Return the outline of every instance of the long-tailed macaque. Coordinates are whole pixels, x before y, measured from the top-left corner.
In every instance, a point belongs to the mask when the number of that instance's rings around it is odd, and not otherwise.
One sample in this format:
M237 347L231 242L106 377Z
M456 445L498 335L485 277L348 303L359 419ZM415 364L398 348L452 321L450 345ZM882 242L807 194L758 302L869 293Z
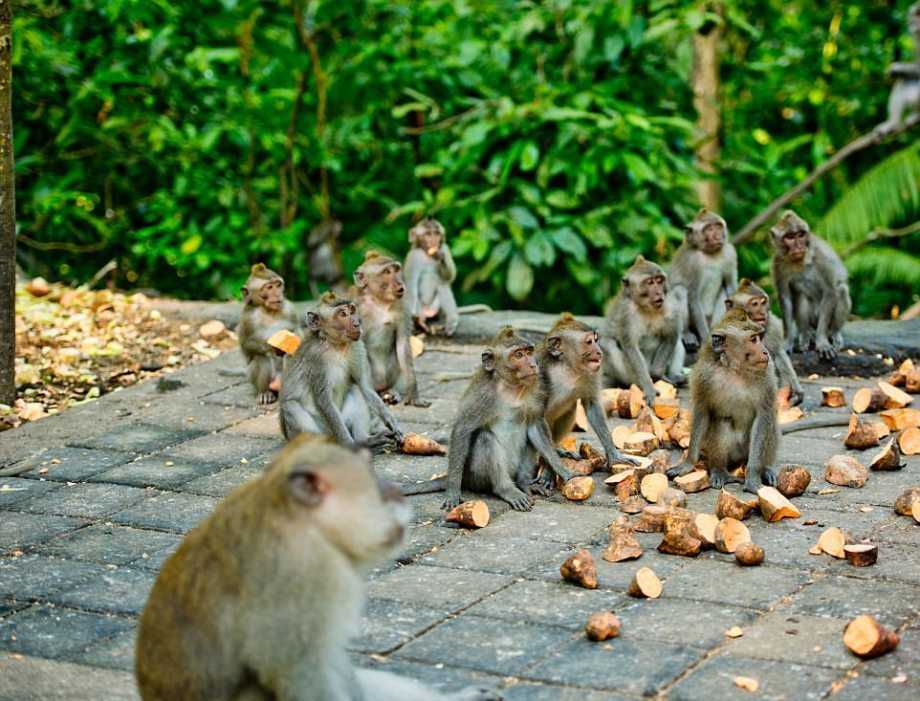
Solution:
M914 60L910 62L893 63L888 70L888 74L895 79L888 101L887 119L875 128L875 133L880 137L888 135L895 129L910 115L920 114L920 3L915 3L907 10L907 27L913 39L915 53Z
M367 353L361 340L361 327L355 304L329 291L322 295L315 309L307 313L308 333L286 366L281 389L280 419L283 436L289 440L303 432L326 434L345 446L379 448L393 442L401 442L403 433L397 420L371 386ZM371 436L371 410L389 429Z
M459 321L459 311L450 285L456 277L456 267L446 242L445 229L437 220L427 217L409 229L409 240L412 247L406 258L405 267L410 312L415 323L421 330L428 332L433 321L440 320L444 326L444 334L449 337L454 335Z
M301 336L301 324L295 308L284 296L284 282L282 278L263 264L259 263L252 266L248 280L241 289L244 304L237 330L240 346L248 367L249 378L255 390L258 404L268 404L277 401L283 363L283 354L267 344L267 340L278 331L285 329Z
M772 271L787 337L787 350L806 350L813 344L821 359L829 359L844 346L841 332L851 308L847 271L839 257L829 244L811 233L807 223L790 210L786 210L771 230L773 248Z
M394 485L373 476L366 451L351 451L325 437L303 434L289 444L263 474L232 491L165 562L153 586L139 624L135 660L138 685L143 701L500 701L501 696L487 689L471 688L452 694L441 694L414 681L383 672L353 668L346 645L359 628L366 577L373 565L397 553L409 522L410 509Z
M639 464L635 460L620 453L613 443L600 397L601 389L601 369L603 353L596 330L567 313L562 313L537 349L537 361L540 371L541 384L546 400L545 416L553 441L558 443L570 433L574 425L577 402L581 401L589 423L603 446L608 464L619 463Z
M690 349L696 349L709 335L709 328L724 314L724 299L732 293L737 285L737 256L733 245L729 242L726 222L722 217L704 207L685 228L685 239L675 254L670 267L670 282L673 287L681 286L686 287L689 325L684 334L684 341Z
M785 342L782 321L770 312L769 298L764 290L747 278L743 278L734 293L725 301L726 309L740 308L745 310L752 321L765 328L764 344L771 355L777 375L779 387L789 386L791 390L789 402L792 406L798 405L804 399L804 392L785 347Z
M682 385L685 381L682 370L686 352L680 340L687 323L686 291L683 287L669 289L664 269L640 255L624 275L620 291L608 306L602 343L604 351L604 372L614 384L621 386L639 385L649 403L658 395L652 380L665 379L673 384Z
M718 489L732 478L727 470L746 462L745 491L756 492L763 484L775 485L777 475L774 466L780 435L778 428L775 407L777 384L770 355L763 343L764 328L751 321L742 308L730 310L711 331L711 341L701 348L690 377L691 409L692 414L690 443L687 457L682 463L668 471L669 478L679 476L692 470L702 451L706 455L710 484Z

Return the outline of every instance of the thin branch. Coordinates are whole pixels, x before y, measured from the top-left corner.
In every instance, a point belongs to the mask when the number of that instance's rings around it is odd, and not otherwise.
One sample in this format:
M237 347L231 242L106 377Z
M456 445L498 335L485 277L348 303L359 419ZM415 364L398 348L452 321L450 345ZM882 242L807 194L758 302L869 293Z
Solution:
M495 104L497 100L484 100L465 111L446 118L442 121L419 127L403 127L399 130L406 135L417 135L435 131L443 131L451 128L458 122L470 115L484 108Z
M900 229L879 229L870 233L862 240L856 243L848 249L841 253L841 257L845 259L875 241L899 238L916 233L920 233L920 220L914 223Z
M77 244L66 242L43 242L35 240L20 232L17 236L18 241L34 249L47 251L52 250L61 250L73 253L83 253L99 251L110 247L111 243L107 241L102 241L92 244Z

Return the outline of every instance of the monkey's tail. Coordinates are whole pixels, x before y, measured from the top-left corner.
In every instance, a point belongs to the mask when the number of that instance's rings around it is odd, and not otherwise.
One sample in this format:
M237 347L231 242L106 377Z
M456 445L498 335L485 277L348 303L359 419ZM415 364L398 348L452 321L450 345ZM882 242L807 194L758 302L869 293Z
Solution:
M820 428L848 426L849 420L849 416L826 416L824 417L812 417L808 419L780 426L781 435L799 431Z
M403 495L411 495L432 493L446 490L447 484L447 476L441 475L424 482L409 484L400 484L400 490Z

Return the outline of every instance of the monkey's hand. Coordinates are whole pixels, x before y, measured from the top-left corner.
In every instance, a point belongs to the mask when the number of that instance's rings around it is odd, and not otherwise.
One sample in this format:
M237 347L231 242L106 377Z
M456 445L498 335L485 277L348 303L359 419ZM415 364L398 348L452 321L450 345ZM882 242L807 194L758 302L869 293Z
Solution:
M441 505L442 509L450 511L464 501L460 495L461 494L454 494L448 493L445 498Z
M804 397L803 392L801 388L794 388L790 387L789 406L797 406L803 401Z
M836 354L836 352L830 342L827 338L821 338L816 340L815 345L816 350L819 356L823 360L832 360Z
M799 333L793 338L791 348L789 348L790 353L792 350L799 351L806 351L810 348L812 341L811 337L805 333Z
M682 373L681 373L673 377L669 375L663 376L662 379L668 382L676 387L683 387L687 386L688 382L688 376Z
M405 398L404 403L409 406L412 406L424 408L430 407L432 402L427 400L420 399L420 398L414 395L410 395Z
M429 329L424 316L419 315L417 316L413 316L415 326L425 333L429 333Z
M556 451L561 458L565 458L578 461L582 459L582 456L578 453L573 452L557 446Z
M391 431L383 431L368 437L359 447L364 447L370 449L375 454L380 454L387 448L394 448L401 443L401 439L397 439L396 435Z
M544 467L540 475L534 479L530 488L531 493L547 497L552 495L554 491L554 476L551 470Z
M777 479L777 471L773 468L764 468L760 473L760 477L759 481L756 471L748 470L744 483L744 491L750 492L756 494L762 485L775 486Z
M445 325L444 330L444 335L449 338L454 336L456 332L457 326L459 324L455 323L449 323Z
M681 476L691 472L694 468L694 463L689 461L685 461L669 469L666 474L669 478L673 478Z
M613 454L606 456L608 466L608 470L612 471L612 466L616 464L627 464L635 466L639 466L640 461L633 457L624 454L617 450L615 450Z
M277 401L278 395L273 391L269 390L268 392L264 392L257 395L257 403L260 405L265 405L273 403Z

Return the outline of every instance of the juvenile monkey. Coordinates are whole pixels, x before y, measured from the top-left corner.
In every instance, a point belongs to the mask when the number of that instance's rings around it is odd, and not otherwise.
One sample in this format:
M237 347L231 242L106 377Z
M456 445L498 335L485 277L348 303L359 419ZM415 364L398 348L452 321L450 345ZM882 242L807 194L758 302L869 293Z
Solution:
M276 332L285 329L301 336L300 321L295 308L284 296L284 282L282 278L263 264L259 263L252 266L248 280L241 289L244 304L237 330L240 346L248 367L249 378L255 390L258 404L268 404L277 401L282 368L282 355L266 341Z
M165 562L153 586L139 624L134 667L143 701L500 701L501 695L486 689L471 688L452 694L441 694L414 681L384 672L357 669L351 665L346 645L360 625L366 576L373 565L396 554L409 522L410 509L394 485L373 476L366 451L357 452L338 445L329 438L303 434L289 444L263 474L232 491Z
M355 305L330 291L323 294L314 310L307 313L308 333L285 369L281 392L280 418L282 433L289 440L303 432L326 434L345 446L379 448L394 441L401 442L402 432L398 422L371 386L367 354L361 340L361 327ZM389 431L370 435L371 411L388 427Z
M540 371L542 390L546 398L545 418L550 429L552 440L557 443L568 435L574 426L577 403L580 399L589 423L603 446L608 464L617 463L639 464L636 460L620 453L613 443L600 397L601 389L601 369L603 354L596 329L563 312L556 321L543 342L537 349L537 361ZM552 475L546 475L551 481Z
M888 70L888 74L895 79L889 98L887 112L887 119L875 128L875 133L880 137L888 135L910 115L920 114L920 3L914 3L907 11L907 27L914 41L915 56L913 61L892 64Z
M790 210L786 210L771 230L773 248L772 271L787 337L786 344L787 350L806 350L813 344L821 359L829 359L844 346L841 332L851 308L847 271L836 252L824 241L811 233L807 223Z
M764 344L773 359L779 387L789 386L792 391L789 402L793 406L798 405L804 399L804 393L786 349L782 321L769 311L769 298L765 291L747 278L743 278L735 292L725 301L726 309L740 308L745 310L752 321L765 328Z
M640 387L649 403L658 395L652 381L663 378L676 385L683 385L685 381L682 370L686 352L680 338L687 324L686 290L682 287L669 289L666 274L661 267L640 255L624 275L620 290L608 307L605 323L603 345L604 353L603 360L605 373L615 385L628 386L634 383Z
M686 287L689 327L684 334L684 341L690 349L696 348L708 337L710 325L718 321L724 312L724 300L737 287L737 255L734 247L728 240L726 222L722 217L704 207L685 228L685 239L675 254L670 267L671 283L674 287L681 286Z
M770 355L763 343L764 329L750 320L743 309L737 308L726 313L722 320L711 330L711 340L701 348L690 377L691 411L691 433L688 454L684 462L668 471L668 477L676 477L690 472L703 451L706 455L710 484L717 490L732 478L727 470L746 461L745 491L756 492L762 484L775 485L777 475L774 466L780 434L778 429L775 408L777 385Z
M459 320L459 311L450 285L456 277L456 268L449 249L444 228L437 220L427 217L409 230L409 240L412 247L406 258L405 268L409 299L409 309L415 324L425 332L429 331L428 324L439 318L443 323L445 336L454 336Z
M404 298L406 289L403 281L401 264L396 260L381 255L375 251L367 251L364 263L354 272L355 298L360 316L364 326L363 340L369 359L372 385L379 392L388 391L397 402L403 399L409 406L430 407L430 402L419 398L413 358L409 341L412 330L412 322L407 310Z

